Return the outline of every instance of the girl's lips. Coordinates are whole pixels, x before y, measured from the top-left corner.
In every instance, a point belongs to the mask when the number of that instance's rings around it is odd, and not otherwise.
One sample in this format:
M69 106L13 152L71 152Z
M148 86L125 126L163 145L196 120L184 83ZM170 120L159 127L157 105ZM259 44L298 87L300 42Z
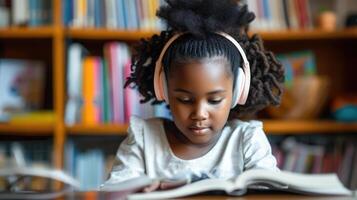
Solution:
M198 135L198 136L207 134L210 130L209 127L191 127L189 128L192 133L194 133L194 135Z

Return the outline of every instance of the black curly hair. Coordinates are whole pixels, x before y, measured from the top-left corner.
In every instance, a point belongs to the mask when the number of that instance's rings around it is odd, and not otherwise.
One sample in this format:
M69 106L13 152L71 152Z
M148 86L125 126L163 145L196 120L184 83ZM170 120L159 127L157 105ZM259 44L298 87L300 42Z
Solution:
M237 40L244 50L250 64L251 76L250 90L245 105L238 105L230 111L230 118L234 118L252 114L260 110L269 105L279 105L281 98L283 88L284 76L284 69L275 57L273 53L264 49L262 41L258 35L248 36L246 31L249 23L255 19L254 13L248 11L247 5L242 5L232 0L166 0L167 5L160 7L156 15L165 20L168 26L167 30L161 31L160 35L154 35L148 39L142 39L136 49L136 53L132 58L131 75L127 79L125 87L131 86L138 89L143 98L140 102L144 103L150 101L154 104L161 103L156 100L153 82L155 67L155 63L159 56L164 45L174 34L184 32L186 33L173 42L164 55L163 62L166 75L173 63L180 62L184 62L188 59L200 59L209 57L220 56L225 57L230 64L233 75L241 64L241 57L235 46L229 41L215 32L224 32L230 35Z

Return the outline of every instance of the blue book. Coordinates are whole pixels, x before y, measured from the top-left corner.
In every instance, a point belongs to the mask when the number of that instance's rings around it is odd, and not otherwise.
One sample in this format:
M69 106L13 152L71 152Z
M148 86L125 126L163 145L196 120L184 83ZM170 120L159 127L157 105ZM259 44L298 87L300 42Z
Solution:
M124 19L125 29L128 29L129 27L129 16L130 18L129 14L130 10L129 12L129 7L126 0L119 0L119 2L122 2L123 8L123 13Z
M269 0L263 0L263 7L264 17L267 21L268 19L268 22L272 20L272 14L270 13L270 9Z
M138 1L132 0L128 0L129 4L130 20L131 18L132 27L130 28L134 29L138 29L139 28L138 15L136 2Z
M29 26L31 26L32 27L41 25L40 22L40 16L42 11L41 10L40 4L39 0L29 0Z
M62 9L63 15L63 22L65 26L69 26L71 22L73 19L73 0L64 0L63 7L63 11Z
M126 11L124 3L124 0L117 0L116 7L117 5L117 24L118 22L117 27L120 29L126 29L127 25L126 24Z
M103 20L103 16L102 11L104 10L104 6L101 0L95 0L94 15L94 26L96 27L100 27L104 26Z

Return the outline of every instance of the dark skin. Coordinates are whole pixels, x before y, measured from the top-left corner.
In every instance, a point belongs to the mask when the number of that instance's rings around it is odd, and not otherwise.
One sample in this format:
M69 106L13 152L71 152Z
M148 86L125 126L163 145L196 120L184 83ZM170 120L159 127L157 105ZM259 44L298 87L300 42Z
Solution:
M172 151L178 157L185 160L195 159L204 155L215 145L220 136L221 132L227 121L229 114L232 101L233 79L229 64L224 57L214 57L198 60L194 60L172 67L168 77L168 91L169 103L173 118L173 122L168 120L164 122L165 132ZM158 182L144 189L144 192L149 192L158 189L166 189Z

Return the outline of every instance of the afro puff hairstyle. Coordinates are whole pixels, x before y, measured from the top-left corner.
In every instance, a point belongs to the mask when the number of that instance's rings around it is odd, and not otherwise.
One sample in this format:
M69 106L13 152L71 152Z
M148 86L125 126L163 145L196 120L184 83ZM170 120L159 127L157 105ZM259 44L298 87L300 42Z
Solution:
M235 47L226 39L220 40L220 36L213 32L224 32L236 39L245 51L247 58L250 63L251 79L250 87L248 97L245 105L238 105L231 110L230 114L230 118L235 118L250 115L264 108L269 105L280 105L284 79L284 69L271 52L264 49L262 41L258 35L248 36L246 31L249 23L254 20L255 16L252 12L249 12L246 5L240 5L237 1L231 0L165 0L167 5L160 7L156 15L167 22L168 28L164 30L158 35L154 35L148 39L141 39L139 43L135 48L136 52L132 58L131 73L126 82L125 87L130 87L138 89L143 98L140 103L151 102L154 104L159 103L156 98L153 83L155 67L155 63L159 56L166 42L176 33L184 32L189 33L182 36L171 44L164 56L163 63L165 67L165 73L172 64L183 59L198 59L223 54L232 65L233 73L236 69L234 67L238 61L238 67L241 67L241 60L238 55L232 56L232 51L237 51ZM211 51L216 48L223 48L218 51ZM227 43L227 45L221 44L223 42Z

